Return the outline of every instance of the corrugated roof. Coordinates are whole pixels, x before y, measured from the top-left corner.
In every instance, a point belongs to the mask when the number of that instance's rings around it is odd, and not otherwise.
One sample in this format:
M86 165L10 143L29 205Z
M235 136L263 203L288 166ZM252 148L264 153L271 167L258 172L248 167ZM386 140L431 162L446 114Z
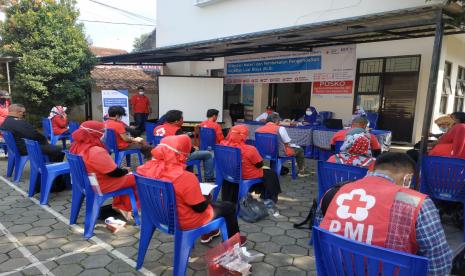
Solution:
M407 9L325 22L309 24L258 32L171 46L157 48L152 50L99 58L102 63L166 63L170 62L207 60L218 57L275 51L309 51L316 47L350 44L423 37L434 35L437 12L441 11L446 6L440 5L432 5L427 7ZM449 17L445 16L445 34L452 34L464 32L452 23Z
M157 91L157 83L156 79L158 74L155 72L147 72L142 69L134 68L126 68L116 67L110 68L106 67L96 66L91 73L93 78L95 82L98 87L106 89L123 88L135 89L139 86L144 86L148 90Z

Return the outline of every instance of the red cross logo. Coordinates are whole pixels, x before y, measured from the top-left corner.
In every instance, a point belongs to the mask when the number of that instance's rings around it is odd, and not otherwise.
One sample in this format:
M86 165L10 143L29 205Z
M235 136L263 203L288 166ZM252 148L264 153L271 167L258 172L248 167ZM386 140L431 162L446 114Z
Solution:
M348 206L349 206L349 208L348 212L354 214L357 212L357 208L366 208L367 202L365 201L361 201L361 195L357 194L354 194L352 198L353 199L344 199L343 204L343 205Z

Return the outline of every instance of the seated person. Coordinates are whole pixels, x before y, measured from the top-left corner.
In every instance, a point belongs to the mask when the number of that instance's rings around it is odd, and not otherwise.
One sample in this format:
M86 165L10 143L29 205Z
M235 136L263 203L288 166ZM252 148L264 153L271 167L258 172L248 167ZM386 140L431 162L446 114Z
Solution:
M137 194L134 175L128 174L131 168L119 168L107 151L101 139L103 137L105 129L105 124L97 121L87 121L82 123L79 129L72 133L73 141L70 148L70 153L80 155L82 158L88 173L94 173L99 184L100 189L102 193L107 193L126 188L133 188L137 200ZM125 219L129 221L133 220L132 209L129 196L127 195L113 197L112 208L122 214Z
M7 101L9 98L9 96L7 92L2 90L0 90L0 126L2 125L3 121L7 118L8 114L8 106ZM0 136L1 138L1 133Z
M302 122L303 125L312 125L317 122L318 117L318 113L315 107L311 106L306 109L304 116L303 116L297 121Z
M176 200L179 226L183 230L195 229L209 222L217 217L223 217L226 222L229 238L239 232L239 228L236 215L236 207L234 203L228 202L212 202L202 195L199 182L194 174L185 170L185 164L192 146L190 138L186 135L180 135L176 136L170 136L163 138L158 146L151 151L154 158L143 165L137 168L137 173L145 177L171 182L173 184ZM219 236L219 230L217 230L203 237L201 242L206 243L211 241L213 237ZM241 243L245 243L245 237L241 237Z
M280 119L278 114L273 113L268 117L266 121L267 123L263 126L257 128L256 133L269 133L278 135L285 149L284 154L288 156L295 156L296 158L298 169L298 177L304 177L310 175L305 172L305 163L304 150L299 147L290 147L291 140L289 136L285 127L279 126Z
M433 156L439 156L459 158L465 159L465 112L455 112L451 114L451 116L455 123L440 139L436 145L428 152L428 155Z
M434 122L439 128L441 132L440 134L434 134L430 133L429 136L438 139L440 139L455 123L454 119L449 115L445 115L436 119ZM415 144L413 149L408 150L406 153L416 162L418 161L419 155L419 150L421 145L421 141ZM428 140L428 148L431 148L435 146L438 142L433 140Z
M21 104L11 104L8 110L9 114L1 126L0 129L12 132L15 139L16 145L20 154L23 155L28 155L27 150L23 138L38 141L43 154L48 156L50 162L62 162L64 158L64 154L62 151L62 147L55 145L49 144L47 139L44 135L40 133L28 122L24 120L24 116L26 112L26 108Z
M145 144L140 137L135 138L131 137L127 134L126 128L126 124L122 120L123 117L126 116L126 112L124 108L120 106L111 106L108 110L108 118L105 122L105 126L106 128L114 130L115 133L117 146L119 150L127 150L136 149L141 151L147 161L151 158L150 150L151 152L152 147Z
M377 158L374 172L369 172L366 177L357 181L333 187L326 192L316 213L316 225L331 232L356 240L373 245L417 255L428 258L428 275L448 275L451 268L452 253L446 240L443 228L436 208L432 200L426 195L413 190L409 189L415 168L413 160L403 153L384 153ZM352 231L357 225L356 229L369 229L373 230ZM357 204L356 213L352 210L355 205L351 204ZM361 202L365 207L359 208Z
M345 137L348 131L355 128L359 128L366 129L368 124L368 120L364 117L356 117L352 120L352 124L350 129L347 129L341 130L335 133L335 134L331 140L331 149L334 153L335 149L335 146L336 142L345 140ZM381 152L381 147L377 138L374 134L370 134L370 146L374 157L378 156Z
M263 182L261 186L255 185L253 189L257 186L266 207L271 215L278 216L279 213L275 205L278 200L278 194L281 193L281 189L279 179L274 171L267 169L263 169L263 159L256 148L253 146L245 144L245 142L248 136L248 128L244 125L237 125L232 127L226 139L220 144L227 146L239 148L241 150L242 166L242 175L243 179L248 179L263 178ZM237 202L238 185L236 184L225 181L222 187L222 199L234 202Z
M370 146L370 137L368 133L366 133L364 129L355 128L347 132L344 143L341 148L340 153L334 155L329 158L328 162L361 167L368 168L371 172L374 168L376 159L372 157Z
M269 106L267 106L265 112L258 116L255 120L256 121L262 122L266 122L266 118L267 119L269 115L273 114L277 114L279 119L279 115L278 113L274 111L273 107Z
M219 115L219 111L215 109L209 109L207 112L207 120L201 123L200 122L200 127L210 128L215 130L216 138L216 143L219 144L223 139L224 141L224 137L221 126L217 123L218 115Z
M183 119L183 115L182 111L176 110L169 110L165 115L166 121L164 124L157 126L154 130L154 135L164 137L184 134L181 128L184 122ZM213 154L209 151L203 151L192 148L191 153L187 161L197 160L201 160L204 162L206 182L214 182Z
M54 135L60 135L68 132L68 123L66 111L68 109L65 107L60 106L56 106L51 109L51 111L49 117L47 117L51 120L52 130Z

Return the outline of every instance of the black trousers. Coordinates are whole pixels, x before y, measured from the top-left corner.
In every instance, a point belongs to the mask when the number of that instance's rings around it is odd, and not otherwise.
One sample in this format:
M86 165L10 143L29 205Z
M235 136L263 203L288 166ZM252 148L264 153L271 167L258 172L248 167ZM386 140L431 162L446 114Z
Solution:
M215 218L223 217L225 219L227 227L228 233L228 237L230 238L239 232L239 227L236 214L236 206L234 203L226 201L218 201L212 203Z
M42 151L43 154L48 156L50 162L62 162L64 159L64 154L62 151L62 147L56 145L46 144L44 145L40 145L40 147Z

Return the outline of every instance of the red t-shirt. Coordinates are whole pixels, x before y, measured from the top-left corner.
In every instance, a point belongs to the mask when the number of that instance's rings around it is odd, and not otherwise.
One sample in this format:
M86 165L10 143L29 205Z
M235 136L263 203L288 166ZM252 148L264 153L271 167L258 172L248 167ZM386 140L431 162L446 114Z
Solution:
M117 166L113 159L109 154L105 148L94 146L89 149L87 155L83 159L88 173L95 173L97 179L102 193L105 193L113 191L115 186L118 187L123 186L126 182L126 176L120 177L111 177L106 174L115 170Z
M176 133L180 128L179 126L172 124L168 123L164 123L164 124L157 126L154 130L154 136L164 136L162 137L172 136L176 135Z
M197 228L207 223L213 219L214 215L212 206L210 204L204 212L200 213L194 211L191 206L196 205L205 201L205 197L202 195L199 182L196 176L190 172L184 171L184 173L173 182L173 185L175 193L178 215L178 219L181 229L185 230Z
M56 115L58 116L54 116L51 121L52 125L53 132L55 135L59 135L67 131L68 129L67 127L68 123L66 118Z
M200 127L204 127L213 129L215 130L216 138L216 143L219 144L223 139L224 141L224 137L221 126L217 123L209 120L206 120L200 124Z
M121 134L125 134L126 132L125 125L123 122L112 120L114 119L107 119L109 120L105 121L106 128L114 130L116 138L117 145L118 149L123 149L128 147L129 143L128 143L121 138Z
M149 112L149 108L150 102L148 98L144 95L134 95L133 97L132 95L130 102L134 113L144 113L148 114Z
M337 144L335 143L340 141L343 142L348 131L352 130L350 129L344 129L346 130L341 130L335 133L331 140L331 145L334 145ZM376 136L374 134L370 134L370 144L371 150L377 150L381 149L381 147L378 141Z
M256 148L254 146L248 145L244 145L242 146L241 146L242 168L242 177L245 179L250 179L259 178L263 177L263 170L264 169L255 167L255 164L260 162L264 160L263 159Z
M8 114L8 109L9 108L5 107L0 106L0 126L2 125L3 121L7 118Z

